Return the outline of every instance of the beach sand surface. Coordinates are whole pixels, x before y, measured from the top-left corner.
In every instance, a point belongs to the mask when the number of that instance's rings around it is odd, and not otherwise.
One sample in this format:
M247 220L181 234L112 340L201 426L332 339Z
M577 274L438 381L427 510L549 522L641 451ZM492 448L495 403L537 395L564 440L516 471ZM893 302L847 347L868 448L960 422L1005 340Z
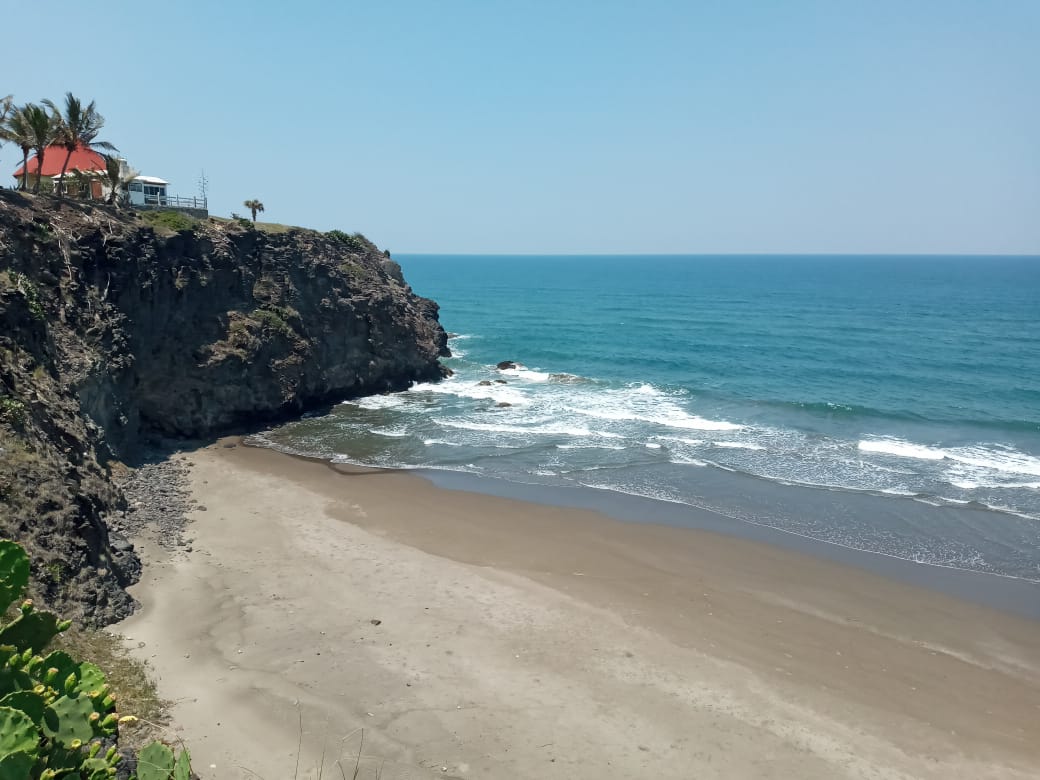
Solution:
M172 735L190 746L196 771L205 779L266 778L365 778L567 778L1040 778L1040 624L804 555L709 532L615 521L591 512L436 488L417 474L327 465L225 440L176 457L188 459L199 508L188 528L192 551L171 553L141 538L145 574L132 591L142 609L117 627L134 653L150 663L178 726Z

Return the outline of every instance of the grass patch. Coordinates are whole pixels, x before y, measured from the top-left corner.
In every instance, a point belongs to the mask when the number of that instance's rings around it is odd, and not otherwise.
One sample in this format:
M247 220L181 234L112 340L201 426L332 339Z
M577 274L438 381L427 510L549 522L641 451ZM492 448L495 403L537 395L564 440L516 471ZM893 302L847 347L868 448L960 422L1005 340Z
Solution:
M257 230L272 234L283 234L291 231L301 229L296 227L288 225L276 223L257 222L254 226Z
M168 702L161 699L144 663L132 657L125 647L121 638L102 630L73 627L53 640L53 649L63 649L73 657L92 662L101 668L116 699L118 712L122 715L134 715L140 720L136 723L120 726L120 745L136 751L163 733L168 725Z
M303 227L277 223L259 222L253 223L246 217L229 218L214 216L210 216L209 220L215 223L222 224L241 224L269 234L284 234L292 231L315 232Z
M198 220L183 212L167 210L149 210L139 212L141 220L155 228L163 229L172 232L177 232L193 229L198 224Z

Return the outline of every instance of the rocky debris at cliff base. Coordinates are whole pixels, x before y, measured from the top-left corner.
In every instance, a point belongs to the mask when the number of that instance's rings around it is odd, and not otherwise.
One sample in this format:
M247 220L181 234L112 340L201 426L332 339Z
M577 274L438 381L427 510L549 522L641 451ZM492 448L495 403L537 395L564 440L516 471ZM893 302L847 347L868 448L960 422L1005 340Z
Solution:
M128 544L127 539L150 532L162 547L168 549L189 548L189 541L184 539L184 531L188 521L188 514L198 507L192 496L189 479L190 466L183 456L173 456L128 470L119 485L126 496L129 509L109 516L107 521L114 539L113 546Z

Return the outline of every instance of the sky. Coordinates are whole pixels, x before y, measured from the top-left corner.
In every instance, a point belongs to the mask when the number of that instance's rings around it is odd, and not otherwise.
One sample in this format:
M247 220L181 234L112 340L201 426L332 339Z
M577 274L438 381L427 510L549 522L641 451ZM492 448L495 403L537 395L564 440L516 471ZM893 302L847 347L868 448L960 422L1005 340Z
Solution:
M94 101L107 121L103 133L140 172L170 180L170 194L195 195L204 170L213 214L246 213L241 201L256 197L266 205L263 220L361 233L397 253L1040 253L1040 3L1036 0L793 0L756 2L565 0L220 1L38 0L4 5L0 90L22 102L72 93ZM6 178L21 161L18 148L0 146L0 168Z

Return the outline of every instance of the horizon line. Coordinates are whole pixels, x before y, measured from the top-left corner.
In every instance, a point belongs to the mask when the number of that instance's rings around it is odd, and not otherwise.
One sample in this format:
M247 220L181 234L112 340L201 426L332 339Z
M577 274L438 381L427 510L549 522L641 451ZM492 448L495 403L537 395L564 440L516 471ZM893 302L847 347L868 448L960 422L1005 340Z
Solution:
M396 255L418 255L434 257L460 256L467 257L541 257L545 256L566 257L905 257L909 258L956 257L1001 258L1031 258L1040 259L1040 251L1035 253L1017 252L980 252L958 253L928 252L893 252L877 253L855 252L649 252L645 253L633 252L502 252L454 252L396 251Z

